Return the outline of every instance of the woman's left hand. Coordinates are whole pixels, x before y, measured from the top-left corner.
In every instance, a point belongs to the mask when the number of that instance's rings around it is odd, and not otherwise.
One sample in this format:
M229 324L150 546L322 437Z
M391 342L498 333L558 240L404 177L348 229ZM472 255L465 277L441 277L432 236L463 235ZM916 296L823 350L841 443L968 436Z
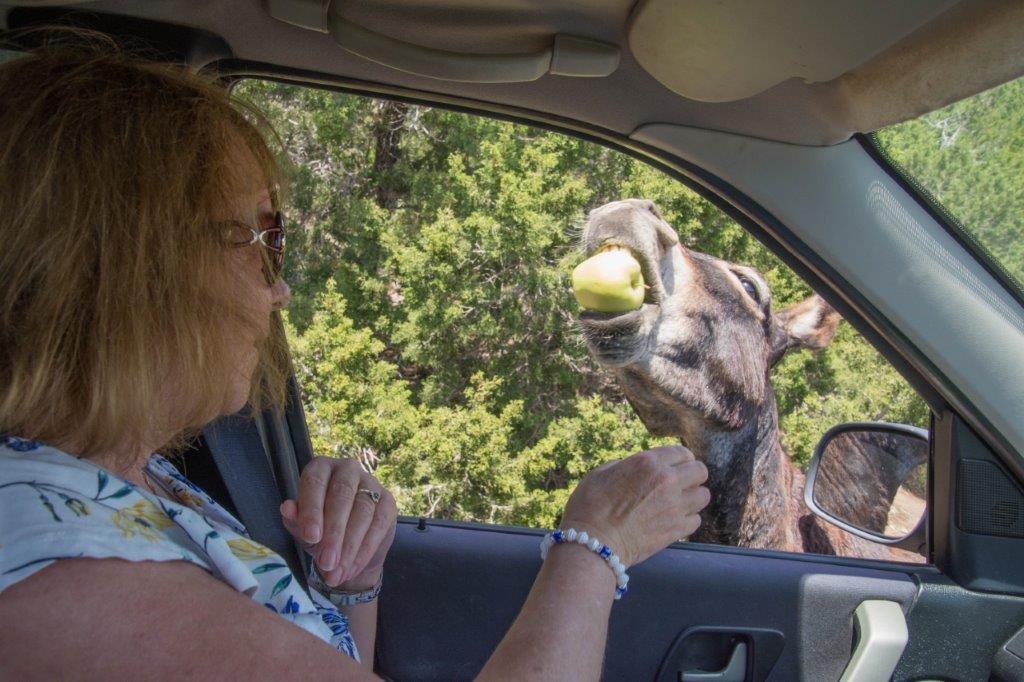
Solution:
M394 538L397 518L397 507L393 496L355 460L318 457L307 464L300 476L298 501L287 499L280 508L285 528L305 546L313 558L323 580L332 587L351 585L364 589L365 576L373 575L372 585L380 571ZM374 501L375 496L363 491L371 491L380 495L378 501Z

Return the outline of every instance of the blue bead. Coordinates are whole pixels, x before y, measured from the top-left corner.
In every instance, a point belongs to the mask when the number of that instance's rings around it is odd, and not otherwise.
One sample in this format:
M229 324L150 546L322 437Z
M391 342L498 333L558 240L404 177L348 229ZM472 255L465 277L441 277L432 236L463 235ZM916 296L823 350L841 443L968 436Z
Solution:
M554 541L559 543L563 540L561 531L554 531L551 536Z
M611 551L609 547L603 544L599 551L600 556L607 559L611 556Z

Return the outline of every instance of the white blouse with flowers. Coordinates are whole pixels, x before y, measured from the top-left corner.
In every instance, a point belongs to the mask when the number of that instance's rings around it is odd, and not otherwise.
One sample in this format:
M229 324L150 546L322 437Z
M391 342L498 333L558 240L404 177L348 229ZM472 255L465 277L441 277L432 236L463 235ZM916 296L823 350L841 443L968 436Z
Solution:
M86 460L33 441L0 434L0 591L58 560L71 557L116 558L132 561L189 561L358 661L359 657L345 616L317 591L306 592L280 556L249 538L244 525L161 456L154 453L144 469L149 479L176 502L143 490Z

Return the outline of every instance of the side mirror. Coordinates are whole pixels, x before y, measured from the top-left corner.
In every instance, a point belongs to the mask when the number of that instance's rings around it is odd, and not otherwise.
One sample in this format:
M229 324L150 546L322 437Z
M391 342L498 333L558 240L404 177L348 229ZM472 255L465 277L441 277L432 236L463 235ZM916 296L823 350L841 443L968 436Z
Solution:
M925 525L928 490L929 441L927 431L916 427L878 422L842 424L829 430L817 446L806 476L805 503L812 512L845 531L872 541L923 554L926 549Z

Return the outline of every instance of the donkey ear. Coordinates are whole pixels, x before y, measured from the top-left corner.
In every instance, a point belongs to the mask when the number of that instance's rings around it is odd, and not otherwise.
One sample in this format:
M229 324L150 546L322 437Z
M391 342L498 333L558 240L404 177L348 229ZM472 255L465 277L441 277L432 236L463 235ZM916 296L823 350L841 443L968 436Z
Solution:
M804 348L814 350L820 350L829 344L834 337L841 317L830 305L814 293L808 298L781 311L774 315L771 345L770 361L773 366L791 348Z

